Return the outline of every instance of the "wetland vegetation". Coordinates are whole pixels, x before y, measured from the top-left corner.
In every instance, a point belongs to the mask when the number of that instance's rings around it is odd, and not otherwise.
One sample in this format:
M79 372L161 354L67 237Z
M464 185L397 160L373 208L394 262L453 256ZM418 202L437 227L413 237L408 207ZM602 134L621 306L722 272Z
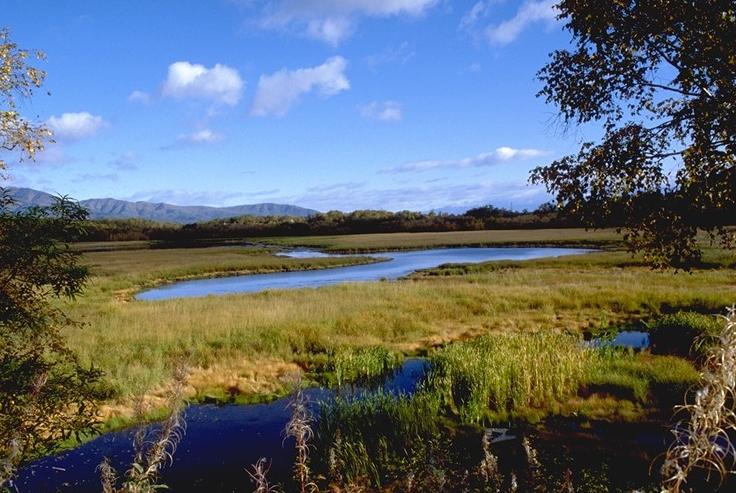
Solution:
M443 267L415 274L407 281L332 286L317 290L308 289L142 303L130 301L133 292L157 283L198 276L322 267L366 261L360 257L293 259L274 256L260 247L221 247L202 249L160 249L86 253L84 258L94 273L87 292L66 308L72 317L85 323L68 329L66 334L81 359L105 371L111 413L124 412L127 402L144 390L153 395L166 387L172 360L188 357L193 367L189 390L193 395L247 396L284 392L280 377L297 370L317 367L345 348L380 346L400 354L424 354L436 347L486 334L544 331L579 333L604 327L639 325L660 315L689 309L708 314L718 313L734 295L730 257L720 250L708 250L704 266L688 274L656 271L622 251L610 250L575 257ZM461 242L450 232L427 239L401 234L394 238L369 235L364 238L366 246L414 246L419 241L444 244ZM505 243L510 235L515 241L537 242L542 233L533 231L519 238L518 232L486 232L486 237ZM564 232L555 232L556 239L564 242ZM582 233L572 231L573 242Z

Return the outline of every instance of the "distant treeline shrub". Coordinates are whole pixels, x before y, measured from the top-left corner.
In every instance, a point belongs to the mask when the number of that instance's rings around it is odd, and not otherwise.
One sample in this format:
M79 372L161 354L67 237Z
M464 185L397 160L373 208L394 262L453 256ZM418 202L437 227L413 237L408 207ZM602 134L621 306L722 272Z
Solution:
M532 212L524 211L520 212L488 206L471 209L464 214L426 213L406 211L394 212L371 210L363 210L345 213L336 210L307 217L285 216L243 216L200 223L183 225L135 219L89 221L86 226L87 232L86 241L125 241L138 240L178 242L227 238L353 234L371 233L467 231L493 229L525 229L575 227L580 224L548 204Z

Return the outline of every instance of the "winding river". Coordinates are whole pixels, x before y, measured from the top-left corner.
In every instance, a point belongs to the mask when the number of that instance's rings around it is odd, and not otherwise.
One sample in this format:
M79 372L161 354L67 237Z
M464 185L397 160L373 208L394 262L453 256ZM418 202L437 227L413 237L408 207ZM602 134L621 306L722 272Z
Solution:
M524 247L502 248L467 248L444 248L410 251L374 253L369 256L380 260L374 263L317 270L283 272L235 276L177 282L141 292L135 297L140 300L150 301L180 298L255 292L274 289L312 288L339 283L372 281L398 279L419 270L432 268L445 264L463 264L505 260L526 260L586 253L591 250L571 248L540 248ZM303 258L308 257L326 256L326 254L309 250L298 250L283 255Z

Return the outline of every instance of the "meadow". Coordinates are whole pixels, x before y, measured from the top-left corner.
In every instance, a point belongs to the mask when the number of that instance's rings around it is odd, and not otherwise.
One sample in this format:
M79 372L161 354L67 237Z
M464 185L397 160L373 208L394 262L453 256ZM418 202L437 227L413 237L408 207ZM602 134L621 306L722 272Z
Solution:
M104 370L105 418L131 416L134 398L142 393L153 406L163 404L175 362L185 360L191 369L186 391L191 399L263 400L286 392L286 382L293 373L302 372L317 379L321 369L338 370L349 377L350 370L335 364L348 351L379 347L379 366L405 355L429 355L455 341L468 341L489 334L539 333L579 335L583 332L636 325L665 313L687 310L718 314L736 298L732 255L708 248L703 266L690 272L654 271L618 247L619 238L611 231L560 230L556 231L499 231L456 233L426 233L278 239L277 246L309 245L344 251L471 245L603 245L607 249L588 255L519 262L497 262L468 266L443 266L400 281L337 285L329 287L150 302L134 301L131 295L142 288L176 280L210 276L316 268L370 261L362 257L292 259L272 255L273 244L260 246L94 251L83 254L93 274L84 295L66 305L69 315L82 324L64 329L70 345L83 361ZM649 402L646 388L653 382L666 381L664 374L673 367L667 356L636 355L604 366L587 366L586 374L592 390L586 396L572 391L543 412L584 413L592 416L637 419L646 413ZM676 372L681 382L692 382L693 368L687 364ZM624 389L611 395L610 388Z

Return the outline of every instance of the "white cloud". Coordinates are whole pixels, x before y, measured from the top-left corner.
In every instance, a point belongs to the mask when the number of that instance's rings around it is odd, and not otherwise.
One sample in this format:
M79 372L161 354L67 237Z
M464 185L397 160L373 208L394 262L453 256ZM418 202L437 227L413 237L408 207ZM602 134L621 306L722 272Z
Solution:
M313 19L308 22L306 30L306 34L310 37L322 40L334 46L338 45L342 41L350 35L353 29L353 23L348 19L339 17L335 18L328 17L323 19Z
M151 102L151 95L143 91L137 90L132 91L126 99L130 102L140 103L147 104Z
M233 201L242 199L245 194L241 192L215 191L199 191L176 189L165 189L161 190L151 190L138 192L122 199L133 201L144 201L158 203L165 203L179 205L204 205L218 207Z
M503 146L493 151L479 154L475 156L453 160L426 160L410 162L382 170L391 173L416 172L427 171L442 168L467 168L491 166L519 159L526 159L548 155L548 151L536 149L519 149Z
M414 184L384 189L372 189L361 183L336 184L331 186L309 188L302 194L279 197L273 200L282 203L290 203L323 211L332 210L340 210L347 211L359 209L408 210L426 211L451 208L464 211L469 208L490 203L502 207L512 207L516 210L526 208L531 209L548 200L549 196L542 186L532 186L523 182L499 181L481 181L468 184L449 184L445 182L423 185Z
M292 70L283 69L270 75L262 75L259 79L250 115L257 116L266 116L270 115L283 116L288 112L292 105L296 103L302 95L317 90L324 98L335 95L350 88L350 84L344 72L347 66L347 61L338 55L327 60L319 66Z
M210 68L185 61L180 61L171 64L168 69L168 76L163 86L163 95L180 99L187 98L203 99L234 106L239 102L245 85L237 70L222 64L217 64Z
M263 28L280 29L295 27L307 36L324 41L334 46L338 44L351 34L359 17L384 17L401 15L416 16L421 15L438 2L438 0L276 0L267 3L260 23Z
M53 132L55 137L73 140L92 136L107 124L102 117L93 115L87 112L80 112L76 113L64 113L60 116L52 116L47 120L47 124Z
M513 42L523 31L531 25L538 22L543 22L549 25L554 25L556 18L559 13L556 7L559 0L539 0L537 1L529 0L520 6L514 17L497 25L493 25L488 27L485 33L488 40L492 43L502 45Z
M489 13L491 1L478 1L473 6L462 18L460 22L460 29L465 29L463 30L472 29L477 24L479 20Z
M223 139L222 135L216 133L211 130L207 129L203 129L187 134L183 134L178 137L179 140L185 142L193 144L205 144L217 142Z
M361 106L360 105L359 110L362 116L367 119L383 121L400 121L403 116L402 108L400 104L394 101L387 101L381 102L375 101Z

